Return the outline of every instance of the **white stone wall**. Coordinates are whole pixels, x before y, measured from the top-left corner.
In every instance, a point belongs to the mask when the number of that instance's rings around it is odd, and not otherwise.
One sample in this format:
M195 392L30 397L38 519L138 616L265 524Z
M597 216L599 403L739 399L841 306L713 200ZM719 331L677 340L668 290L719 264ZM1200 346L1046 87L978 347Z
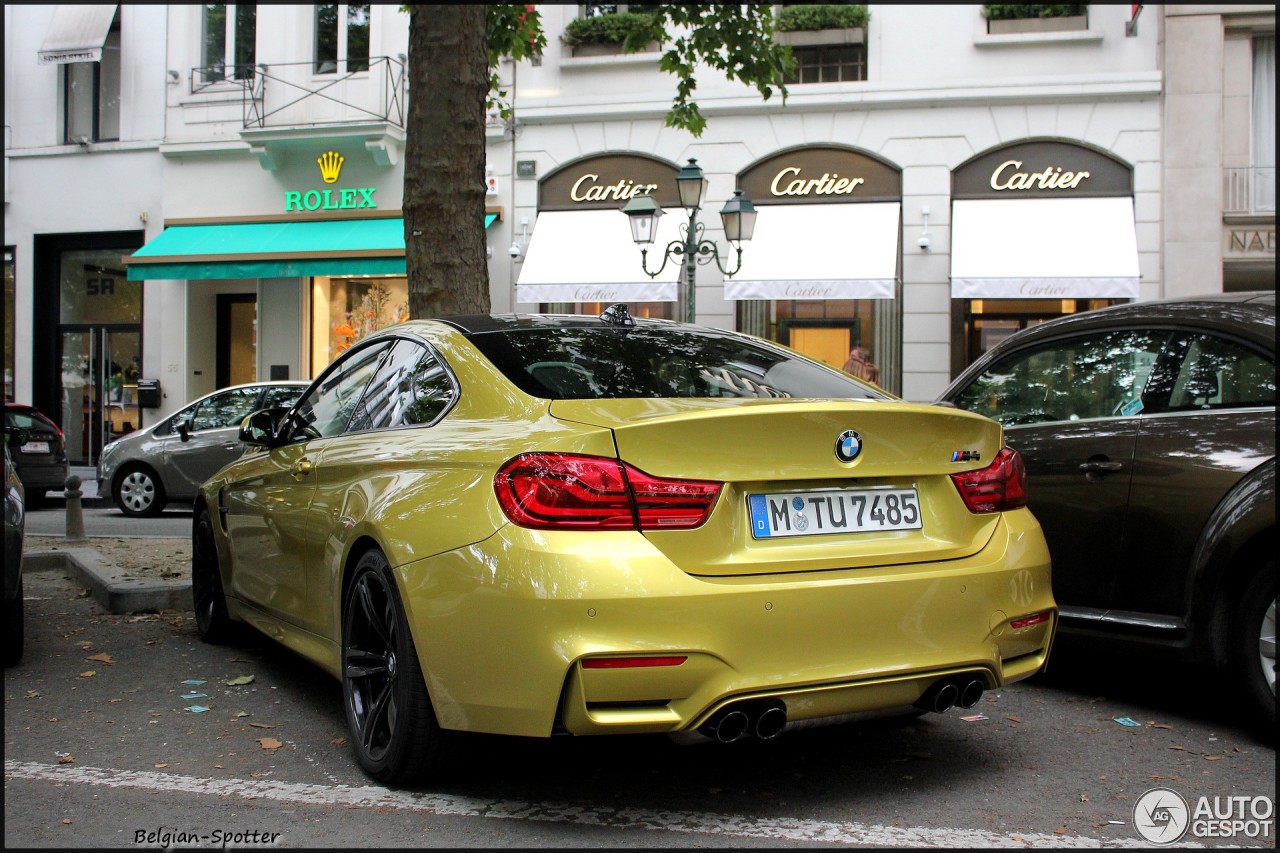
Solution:
M720 237L715 209L732 194L736 175L755 162L789 147L826 144L851 145L884 158L903 170L903 397L917 401L931 401L950 380L951 306L949 278L950 172L975 153L1031 136L1060 138L1096 146L1133 165L1142 298L1160 297L1161 175L1159 31L1155 14L1143 21L1135 38L1123 34L1129 6L1091 6L1088 33L987 37L978 6L872 6L868 33L868 82L793 85L785 106L777 95L765 102L754 90L709 70L700 75L695 97L709 123L701 138L663 125L674 91L674 78L658 71L655 55L573 58L558 38L575 6L540 6L549 42L541 67L522 62L516 72L516 113L521 130L503 159L536 161L539 178L573 160L613 150L650 153L680 165L695 156L711 182L703 222L712 238ZM718 270L699 267L697 314L700 323L733 328L735 304L724 299ZM537 220L537 180L514 180L511 221ZM927 251L916 246L927 205L931 245ZM510 297L509 282L494 281L495 304ZM796 251L837 251L840 247L804 246ZM750 265L751 244L746 244L743 265ZM491 165L502 166L491 147Z

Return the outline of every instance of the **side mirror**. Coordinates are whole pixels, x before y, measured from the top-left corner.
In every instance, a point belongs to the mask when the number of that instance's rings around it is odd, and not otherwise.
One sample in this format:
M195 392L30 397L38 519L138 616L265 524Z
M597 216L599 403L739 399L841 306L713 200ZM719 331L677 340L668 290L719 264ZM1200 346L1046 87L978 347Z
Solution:
M182 442L188 442L190 439L190 422L185 420L177 423L176 428Z
M255 446L270 448L276 446L280 443L278 434L285 415L289 409L278 407L258 410L248 415L241 423L239 431L239 440L244 443Z

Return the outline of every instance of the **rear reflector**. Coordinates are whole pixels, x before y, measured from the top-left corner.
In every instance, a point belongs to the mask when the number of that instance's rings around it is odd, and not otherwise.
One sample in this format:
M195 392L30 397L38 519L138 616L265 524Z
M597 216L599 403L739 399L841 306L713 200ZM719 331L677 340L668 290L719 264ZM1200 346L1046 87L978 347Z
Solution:
M991 465L987 468L950 475L970 512L977 513L999 512L1018 508L1026 505L1027 501L1025 465L1019 454L1011 448L1005 446L996 456Z
M506 516L517 525L535 529L620 530L689 529L701 525L711 513L722 485L715 482L653 477L633 467L610 458L556 453L525 453L512 459L498 471L494 483L496 496Z
M1047 622L1050 615L1046 612L1041 612L1033 615L1013 620L1009 623L1012 629L1020 629Z
M582 661L582 667L586 669L598 669L678 666L687 660L687 656L655 656L653 657L623 657L601 658L587 658Z

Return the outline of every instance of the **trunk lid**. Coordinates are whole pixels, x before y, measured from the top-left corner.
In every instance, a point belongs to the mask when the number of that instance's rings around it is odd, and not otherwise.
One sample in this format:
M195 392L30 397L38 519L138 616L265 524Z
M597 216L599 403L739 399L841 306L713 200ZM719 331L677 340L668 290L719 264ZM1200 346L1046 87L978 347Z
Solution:
M784 398L748 400L682 399L571 400L552 402L550 412L557 418L611 429L620 460L656 477L713 480L725 484L708 522L693 530L645 531L646 536L686 573L721 576L854 568L955 559L977 552L991 539L1000 513L974 514L967 509L949 475L988 466L1004 443L999 423L964 411L895 401L820 400ZM876 506L903 521L918 521L918 526L887 530L867 516ZM838 457L837 444L847 431L857 432L861 450L848 462ZM919 517L914 519L907 503L913 495ZM852 523L861 512L864 526Z

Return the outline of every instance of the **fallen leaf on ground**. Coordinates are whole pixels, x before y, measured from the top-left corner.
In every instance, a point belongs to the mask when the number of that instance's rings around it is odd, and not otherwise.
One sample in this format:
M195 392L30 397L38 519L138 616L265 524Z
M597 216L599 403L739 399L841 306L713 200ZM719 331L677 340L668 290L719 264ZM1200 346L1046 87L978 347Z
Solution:
M92 677L96 676L97 672L93 670L91 670L80 673L79 677L84 678Z
M283 743L277 739L269 737L265 737L263 738L258 738L257 741L263 749L277 749L283 746Z
M169 766L167 763L158 763L153 765L154 768L159 769L163 769Z
M347 743L347 739L344 737L340 737L333 739L329 742L334 745L345 746Z
M269 729L277 726L274 724L267 724L252 722L249 724L251 727L264 728Z
M58 764L65 764L74 763L75 758L69 755L63 755L58 758Z
M1016 723L1020 723L1023 721L1019 717L1010 715L1005 718L1012 722Z
M252 683L256 677L252 675L245 675L229 680L225 683L230 686L246 685Z
M1185 751L1185 747L1176 745L1172 745L1167 748L1173 750Z
M1224 757L1220 755L1206 755L1202 757L1206 760L1211 761L1221 760Z
M86 660L98 661L109 665L114 663L114 661L110 654L104 652L94 655L86 657Z

